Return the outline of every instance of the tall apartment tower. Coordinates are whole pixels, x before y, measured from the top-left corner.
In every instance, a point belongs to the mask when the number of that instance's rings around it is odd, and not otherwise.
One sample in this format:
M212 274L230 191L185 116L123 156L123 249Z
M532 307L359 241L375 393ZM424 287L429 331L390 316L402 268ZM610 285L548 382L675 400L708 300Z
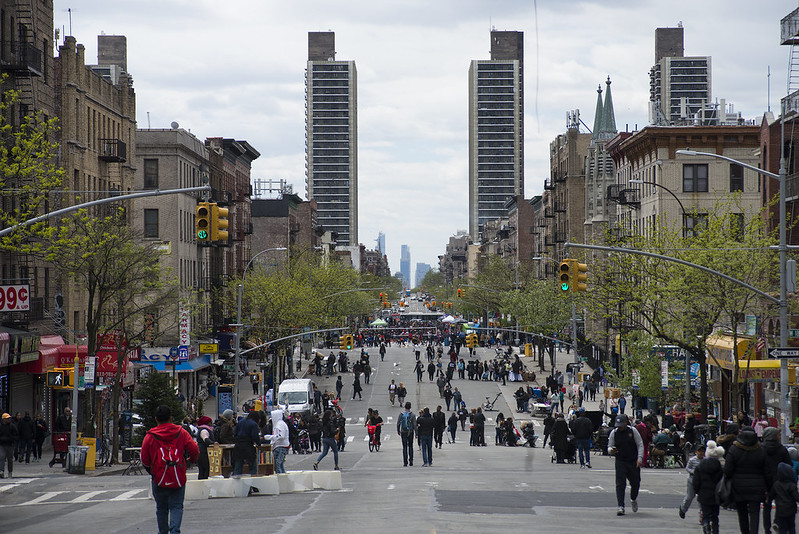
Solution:
M410 246L403 244L401 246L400 269L403 279L404 284L408 287L411 287L412 280L410 275L411 263Z
M473 240L478 241L481 229L486 221L500 218L506 214L505 203L508 199L524 193L524 141L523 54L523 32L511 31L491 31L491 60L472 60L469 71L469 232Z
M319 224L326 230L337 233L336 244L344 246L358 246L358 241L357 103L357 75L354 61L335 61L335 32L308 32L309 49L306 76L306 186L307 198L315 200L317 204Z
M711 56L684 56L684 29L681 25L676 28L657 28L655 34L655 63L650 72L650 87L649 120L650 124L662 126L671 125L685 125L691 122L693 115L711 103Z

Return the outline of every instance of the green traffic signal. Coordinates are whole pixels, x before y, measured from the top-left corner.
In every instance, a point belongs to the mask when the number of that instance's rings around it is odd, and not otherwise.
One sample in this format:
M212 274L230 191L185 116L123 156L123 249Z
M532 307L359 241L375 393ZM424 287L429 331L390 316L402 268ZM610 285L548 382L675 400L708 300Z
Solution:
M197 235L198 239L204 240L208 238L208 232L205 230L200 230Z
M565 260L560 263L559 269L560 275L561 289L564 293L570 290L570 285L572 277L572 260Z
M561 286L561 290L564 291L564 292L569 290L569 287L568 283L562 283Z

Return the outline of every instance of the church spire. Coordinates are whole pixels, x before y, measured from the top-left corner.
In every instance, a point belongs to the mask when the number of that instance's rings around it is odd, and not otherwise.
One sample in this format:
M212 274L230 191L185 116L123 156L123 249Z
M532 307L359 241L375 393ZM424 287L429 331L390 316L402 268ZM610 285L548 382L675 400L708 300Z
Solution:
M592 139L596 139L601 131L603 130L603 113L602 90L601 85L598 85L597 92L597 101L595 113L595 117L593 130L592 135Z
M604 133L608 139L614 136L617 132L615 121L615 116L611 93L611 81L609 75L606 82L607 87L605 96L604 107L602 115L602 133Z

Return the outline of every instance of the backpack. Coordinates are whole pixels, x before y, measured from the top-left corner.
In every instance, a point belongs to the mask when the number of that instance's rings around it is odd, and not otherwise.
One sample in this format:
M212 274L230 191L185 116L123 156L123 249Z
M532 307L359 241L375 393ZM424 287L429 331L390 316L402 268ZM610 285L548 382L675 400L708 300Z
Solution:
M412 414L409 412L403 412L400 417L400 431L404 433L408 433L413 432L412 419L411 420Z
M153 480L157 486L167 488L181 488L185 483L185 476L186 466L183 451L181 435L184 430L180 426L172 439L164 440L155 434L150 433L158 448L153 456L152 464L150 470Z

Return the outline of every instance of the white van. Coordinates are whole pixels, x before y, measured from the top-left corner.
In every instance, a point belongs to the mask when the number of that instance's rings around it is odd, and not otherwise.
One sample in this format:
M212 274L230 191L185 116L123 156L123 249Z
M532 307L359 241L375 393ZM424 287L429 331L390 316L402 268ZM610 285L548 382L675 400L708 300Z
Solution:
M277 405L286 412L290 414L295 413L312 413L314 407L313 396L313 385L311 379L286 379L279 385L277 399Z

